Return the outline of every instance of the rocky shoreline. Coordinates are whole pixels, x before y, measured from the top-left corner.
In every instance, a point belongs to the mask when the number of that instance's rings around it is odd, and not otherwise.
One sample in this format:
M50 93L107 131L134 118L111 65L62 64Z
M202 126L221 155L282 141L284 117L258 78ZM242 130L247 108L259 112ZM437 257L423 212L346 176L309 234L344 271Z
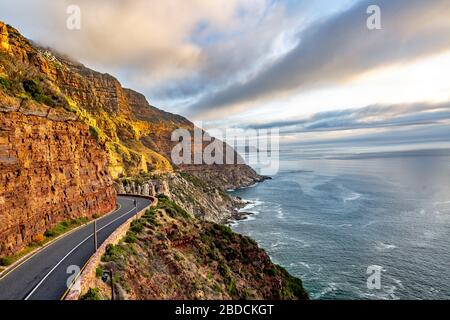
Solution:
M247 220L251 216L255 213L246 210L247 207L256 205L256 201L249 200L239 197L230 195L230 192L243 189L252 188L257 186L261 183L267 180L271 180L273 178L263 176L262 180L253 184L249 186L236 189L227 190L227 192L233 200L234 204L235 204L234 209L235 210L233 214L225 223L227 225L231 225L237 222Z

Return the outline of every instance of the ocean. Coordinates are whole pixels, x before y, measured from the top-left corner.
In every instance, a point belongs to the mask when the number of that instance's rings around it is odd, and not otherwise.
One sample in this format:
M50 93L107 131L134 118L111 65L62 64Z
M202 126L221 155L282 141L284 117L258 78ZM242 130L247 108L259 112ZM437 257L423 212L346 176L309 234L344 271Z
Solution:
M408 152L381 152L362 154L339 154L323 157L309 157L296 151L285 150L281 153L280 170L272 179L249 188L233 191L232 195L251 201L242 211L251 213L246 220L232 223L232 228L237 232L252 237L266 250L274 262L284 267L292 274L301 278L312 299L450 299L450 150L428 150ZM378 288L367 287L369 266L381 269Z

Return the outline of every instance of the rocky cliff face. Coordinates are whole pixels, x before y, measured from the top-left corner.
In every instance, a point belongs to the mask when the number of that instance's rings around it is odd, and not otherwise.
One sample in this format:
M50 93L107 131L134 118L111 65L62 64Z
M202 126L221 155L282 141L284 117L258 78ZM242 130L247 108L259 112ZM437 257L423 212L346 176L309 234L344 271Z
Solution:
M112 177L134 176L143 172L168 172L173 170L170 153L175 143L170 140L173 130L182 128L192 132L195 125L184 117L166 112L151 106L144 96L132 90L123 88L117 79L110 75L96 72L65 56L40 47L23 37L13 27L0 24L3 52L9 52L9 57L3 57L1 62L7 69L8 78L20 82L28 79L35 80L43 86L47 95L57 104L76 114L78 119L91 127L105 144L110 160L109 166ZM212 181L220 179L220 186L233 187L245 186L261 179L251 168L245 165L220 165L211 170L206 165L184 165L176 168L206 177L210 173L214 173ZM9 67L13 63L15 68Z
M159 110L148 103L144 96L129 89L124 89L114 77L96 72L64 56L40 47L23 37L17 30L0 22L0 256L12 254L37 238L61 220L104 214L115 207L116 194L112 181L119 192L148 195L159 195L159 207L133 223L129 233L119 246L108 248L104 263L118 271L117 275L123 296L139 299L212 299L304 299L308 297L300 280L291 276L282 268L272 264L267 254L250 239L233 233L230 229L213 222L223 222L232 216L238 201L229 197L223 190L247 186L264 179L247 165L174 165L169 157L175 142L170 141L172 130L182 128L192 132L195 125L183 117ZM106 285L98 279L100 287Z
M115 192L107 169L107 156L95 139L91 137L87 127L75 121L73 114L33 103L27 100L23 101L5 96L0 90L0 256L13 254L31 242L40 238L44 232L63 220L104 214L115 208Z
M4 210L1 228L4 246L1 252L17 250L58 220L73 215L88 215L95 211L102 214L113 207L114 198L110 178L133 177L149 174L171 173L174 169L169 156L175 143L171 141L171 131L181 128L193 131L195 126L183 117L159 110L148 103L144 96L130 89L124 89L114 77L91 70L65 56L39 46L25 38L15 29L0 22L0 79L2 130L2 159L2 186L0 202ZM214 221L223 221L233 213L233 201L219 189L239 187L249 185L261 179L252 169L244 165L221 165L212 167L204 165L183 165L175 169L188 172L218 189L200 196L194 192L176 192L173 196L193 214ZM187 182L181 179L170 179L174 191L182 190ZM12 196L13 190L28 193L15 202ZM33 226L23 226L23 219L33 216ZM45 210L36 212L34 206L50 203ZM90 136L102 147L97 148ZM145 193L145 183L139 193ZM106 152L106 159L100 149Z
M0 22L0 256L13 254L32 242L42 240L44 232L64 220L102 215L116 208L116 194L108 167L108 155L103 144L95 136L89 125L80 120L80 114L68 111L69 102L55 83L58 76L58 67L63 67L52 56L38 50L31 42L24 38L14 29Z
M109 172L113 179L139 176L147 174L169 173L175 171L187 172L208 184L222 190L248 186L264 179L246 165L192 165L184 164L176 167L171 161L171 151L177 142L171 141L171 134L176 129L185 129L192 133L195 125L184 117L166 112L151 106L143 95L132 90L123 88L113 76L91 70L65 56L40 47L25 38L14 28L0 23L2 49L0 53L0 77L4 84L3 88L7 95L35 100L52 107L61 107L73 114L78 122L86 124L99 142L104 146L109 158ZM232 200L224 196L215 196L217 192L212 193L208 205L206 197L203 206L186 202L187 209L206 217L215 217L212 221L219 221L220 210L225 220L233 213ZM24 89L24 83L33 83L31 90ZM206 208L213 209L208 215Z
M230 196L220 188L201 179L187 172L178 172L141 177L137 179L120 179L114 184L118 193L137 194L145 196L152 196L165 195L173 199L176 203L182 207L192 216L200 219L218 223L225 223L233 219L241 217L237 209L245 205L244 201Z

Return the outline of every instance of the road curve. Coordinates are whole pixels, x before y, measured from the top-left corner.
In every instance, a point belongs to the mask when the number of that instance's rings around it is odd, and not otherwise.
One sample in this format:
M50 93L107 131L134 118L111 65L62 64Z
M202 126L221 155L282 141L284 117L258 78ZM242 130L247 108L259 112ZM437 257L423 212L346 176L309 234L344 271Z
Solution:
M70 276L73 278L74 271L69 268L69 266L77 266L81 269L94 252L93 224L92 222L87 225L66 236L54 242L32 256L18 267L0 279L0 300L60 300L67 289L67 283ZM98 247L121 225L138 212L150 205L151 200L135 197L130 197L118 196L119 209L97 221L98 239ZM137 209L134 205L135 199L137 203Z

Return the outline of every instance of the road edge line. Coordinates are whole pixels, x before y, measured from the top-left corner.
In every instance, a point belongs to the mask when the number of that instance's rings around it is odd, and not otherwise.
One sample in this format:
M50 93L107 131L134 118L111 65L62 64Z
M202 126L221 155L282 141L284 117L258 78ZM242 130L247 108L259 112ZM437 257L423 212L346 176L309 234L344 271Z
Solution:
M25 298L25 300L28 300L32 295L42 284L55 269L69 256L77 249L93 236L94 236L94 233L92 233L73 248L43 277L40 281L30 292ZM115 219L111 221L101 228L96 231L100 231L109 226L118 220L124 217L134 211L135 209L134 207L133 209L121 215Z
M149 205L128 219L121 225L107 238L93 255L91 255L83 267L74 279L69 287L66 291L61 297L60 300L78 300L81 295L83 291L82 287L83 285L83 281L86 276L85 272L88 266L97 261L103 255L107 245L114 243L114 238L118 237L119 231L123 228L128 224L129 224L138 217L142 216L149 208L156 206L158 202L158 198L150 196L146 196L129 194L117 194L123 196L135 197L148 199L152 201ZM80 282L80 289L78 290L74 288L74 284L78 281ZM129 230L126 228L125 232Z
M122 206L118 202L118 204L115 210L105 214L98 218L90 221L66 232L66 233L62 234L41 246L30 252L18 260L10 266L0 272L0 281L2 280L12 272L17 269L36 255L53 244L62 239L81 229L82 228L91 224L95 221L98 221L112 214L121 209Z

